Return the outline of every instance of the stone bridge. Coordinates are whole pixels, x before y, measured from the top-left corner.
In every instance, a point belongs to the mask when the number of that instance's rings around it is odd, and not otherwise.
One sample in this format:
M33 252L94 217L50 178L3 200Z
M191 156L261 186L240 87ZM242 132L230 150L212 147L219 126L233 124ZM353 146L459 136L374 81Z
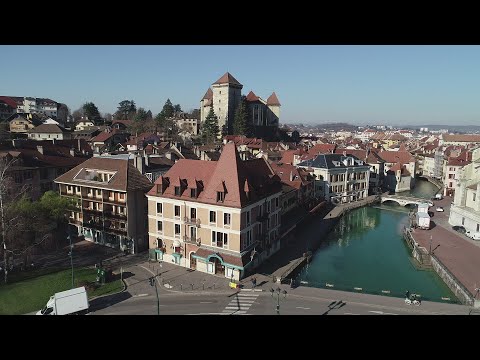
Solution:
M424 203L430 201L427 199L414 197L410 197L397 195L382 195L381 198L381 202L383 203L386 201L392 201L396 202L400 205L402 206L413 205L417 205L420 203Z

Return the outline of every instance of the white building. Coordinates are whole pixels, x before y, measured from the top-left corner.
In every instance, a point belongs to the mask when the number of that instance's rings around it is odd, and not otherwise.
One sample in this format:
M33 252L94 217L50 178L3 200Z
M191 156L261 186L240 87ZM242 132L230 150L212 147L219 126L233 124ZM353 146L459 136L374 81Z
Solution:
M300 162L297 167L311 168L316 176L315 185L315 192L316 196L320 196L333 203L347 203L356 201L367 197L369 188L370 165L359 159L354 156L346 156L339 154L320 154L313 159Z
M35 140L62 140L71 139L71 132L65 129L58 125L54 124L42 124L33 129L28 132L28 138Z

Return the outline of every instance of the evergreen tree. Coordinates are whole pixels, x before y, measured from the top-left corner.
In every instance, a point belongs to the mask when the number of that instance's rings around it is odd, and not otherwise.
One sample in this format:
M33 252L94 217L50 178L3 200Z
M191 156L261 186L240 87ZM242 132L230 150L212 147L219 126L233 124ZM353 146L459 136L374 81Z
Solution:
M235 112L233 126L233 135L247 135L247 128L248 118L247 114L245 101L241 101Z
M117 107L117 111L115 114L115 119L120 120L125 120L132 119L135 115L137 109L136 108L135 102L132 100L124 100L119 103L119 106Z
M218 118L215 114L212 105L203 125L202 136L204 140L204 142L209 143L215 142L217 139L220 130L219 127L218 122Z
M100 120L100 114L98 109L94 103L92 102L87 102L82 107L84 115L88 117L88 119L92 121L97 121L99 118Z
M167 99L162 109L161 113L165 119L173 116L175 112L175 108L170 100L171 99Z

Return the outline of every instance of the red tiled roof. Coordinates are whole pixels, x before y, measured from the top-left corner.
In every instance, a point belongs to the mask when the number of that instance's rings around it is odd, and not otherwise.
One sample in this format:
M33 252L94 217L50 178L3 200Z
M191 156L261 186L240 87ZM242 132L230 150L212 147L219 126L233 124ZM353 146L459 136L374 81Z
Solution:
M114 129L109 131L104 131L96 136L89 141L93 142L104 142L117 133L118 133L118 129Z
M309 155L310 154L316 155L321 154L325 154L334 152L337 145L335 144L317 144L308 150Z
M259 99L259 97L254 94L253 91L250 91L246 97L246 100L249 101L253 102L254 101L258 101Z
M457 134L442 134L442 139L446 142L480 142L480 135Z
M146 176L142 175L133 164L133 160L119 159L108 157L94 157L89 159L62 175L56 178L54 182L73 184L84 186L90 186L96 188L103 188L123 191L132 190L143 190L145 191L151 188L151 184ZM75 179L76 175L86 168L100 170L113 171L117 172L109 182L93 181L95 182L87 182Z
M229 72L226 72L224 75L215 82L212 84L225 84L225 83L237 85L242 86Z
M0 101L2 101L11 107L15 109L17 108L17 103L11 98L7 96L0 96Z
M40 125L31 130L30 129L30 133L62 133L66 132L66 130L55 124L43 124L41 125Z
M267 101L267 105L277 106L281 106L281 105L274 91L268 98Z
M211 88L207 88L209 89L207 91L202 99L202 100L206 99L208 100L212 100L213 98L213 90L212 92Z
M218 162L195 160L188 160L182 159L176 162L174 166L164 175L165 178L174 179L178 177L186 180L189 186L196 178L203 186L203 191L200 192L196 201L206 203L239 208L246 206L246 204L257 201L267 195L280 191L280 183L278 177L275 180L275 174L263 158L246 161L242 161L239 157L236 147L234 143L228 143L224 147ZM150 190L149 195L171 198L178 198L191 199L189 193L184 191L181 196L175 196L173 186L168 187L163 194L158 195L156 185ZM219 185L221 190L226 189L223 203L217 203L217 193ZM245 178L249 182L251 193L247 199L245 192ZM158 179L154 184L159 184Z
M379 151L381 152L377 152L377 155L386 162L389 163L398 163L396 162L407 163L414 162L415 160L413 156L407 151Z

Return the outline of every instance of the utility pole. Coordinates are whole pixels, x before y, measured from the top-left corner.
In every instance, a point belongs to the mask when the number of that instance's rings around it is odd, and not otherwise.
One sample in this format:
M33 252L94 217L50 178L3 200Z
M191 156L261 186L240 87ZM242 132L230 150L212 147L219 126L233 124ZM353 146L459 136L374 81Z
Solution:
M149 279L151 287L155 286L156 293L157 299L157 315L160 315L159 302L159 297L158 293L157 282L155 277L150 277Z

